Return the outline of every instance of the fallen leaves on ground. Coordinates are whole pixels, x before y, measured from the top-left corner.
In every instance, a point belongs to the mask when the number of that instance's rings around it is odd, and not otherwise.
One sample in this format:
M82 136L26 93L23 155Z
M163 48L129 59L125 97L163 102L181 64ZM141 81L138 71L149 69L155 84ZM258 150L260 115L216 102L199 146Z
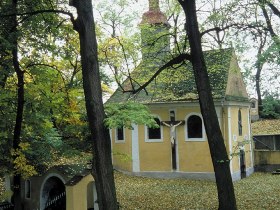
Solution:
M218 205L216 187L215 183L210 181L179 179L160 179L140 177L126 175L119 172L115 172L115 177L118 200L123 210L136 210L140 209L151 210L183 210L196 209L205 210L218 209ZM238 209L255 210L267 209L272 210L280 209L280 176L267 173L254 173L253 175L239 181L234 182L234 186ZM0 199L4 189L3 182L4 180L0 178Z
M216 187L215 183L210 181L205 181L181 179L161 179L138 177L125 175L119 172L116 172L116 184L118 200L120 203L122 209L134 210L139 209L162 209L178 210L187 209L218 209L218 205ZM261 173L256 173L251 176L234 183L236 197L238 209L271 209L280 209L280 176Z

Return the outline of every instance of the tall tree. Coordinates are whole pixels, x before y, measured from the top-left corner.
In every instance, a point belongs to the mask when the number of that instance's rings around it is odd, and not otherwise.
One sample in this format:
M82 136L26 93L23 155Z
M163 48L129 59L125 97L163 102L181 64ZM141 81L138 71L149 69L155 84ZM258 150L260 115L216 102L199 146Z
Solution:
M103 124L105 116L102 99L102 93L100 81L100 74L97 61L97 48L91 3L89 1L83 5L79 3L73 5L78 5L78 17L74 24L76 29L80 32L81 42L81 52L85 94L87 102L88 117L93 135L94 160L93 165L94 175L97 182L97 187L100 209L116 209L117 207L115 188L114 184L113 169L111 159L110 137L109 132ZM56 104L61 101L56 101L54 92L60 94L56 91L72 88L77 81L79 65L75 62L70 61L70 65L74 68L68 85L60 87L60 83L65 83L65 77L69 77L69 73L65 69L67 65L57 65L54 60L58 57L66 58L70 57L67 53L63 56L59 56L61 49L57 50L54 45L58 44L52 35L43 38L44 34L34 34L22 41L30 44L29 41L35 40L34 37L37 37L38 45L43 47L37 49L37 45L31 45L25 46L23 54L42 59L35 60L21 59L25 61L24 66L29 69L24 72L28 75L27 82L30 88L37 83L35 90L39 91L33 101L28 101L28 111L34 113L41 118L37 108L38 98L43 98L50 107L44 106L44 111L49 110L47 117L51 115L54 127L58 127L57 120L55 113ZM30 10L21 10L18 15L16 10L10 10L14 12L3 17L13 17L16 21L20 17L22 22L38 17L42 17L33 22L44 29L43 25L49 21L53 16L46 14L62 13L67 14L74 19L70 13L54 9L44 9L32 7L32 4L26 7ZM43 73L48 77L47 72L52 72L48 75L52 78L44 81L50 86L45 90L42 84ZM65 99L69 102L69 106L75 106L69 98L69 92L67 92ZM28 131L34 131L34 124L30 124L26 127ZM48 32L56 27L49 23L49 26L45 27ZM61 80L55 80L58 74ZM32 27L36 30L36 25L29 25ZM63 24L65 20L62 20L58 25ZM63 43L64 39L57 39ZM34 84L31 85L30 81L34 81ZM34 77L34 73L39 74ZM45 59L50 55L51 58ZM87 24L86 28L83 24Z
M77 0L70 1L70 5L76 7L78 16L76 20L73 20L74 28L79 34L80 42L80 50L82 66L83 82L84 91L86 103L86 107L90 130L91 130L91 136L93 143L93 165L92 170L96 183L98 198L98 205L101 210L106 209L112 210L117 209L117 203L111 155L111 145L109 131L104 125L105 114L103 105L101 85L97 51L97 45L94 20L93 15L92 3L91 0L86 0L82 2Z
M201 110L203 118L208 139L209 146L216 179L218 193L219 203L219 209L228 210L233 209L237 209L233 185L230 171L229 162L229 158L225 146L221 130L220 129L218 120L212 96L209 79L201 45L201 35L199 31L196 12L196 0L190 0L186 1L182 0L178 0L182 7L185 13L186 19L186 27L187 35L189 40L191 56L190 60L192 64L197 88Z
M135 30L131 30L132 22L135 21L135 14L133 10L127 11L126 9L129 5L128 1L119 0L114 2L114 5L110 5L110 1L103 1L98 3L95 7L98 12L96 17L97 21L97 28L101 29L102 36L98 36L99 50L98 52L100 69L110 69L115 78L115 82L120 86L122 82L130 73L129 69L133 69L139 64L139 50L135 50L139 48L140 44L139 34Z
M12 20L11 41L10 41L13 46L12 52L13 64L17 77L17 107L15 125L14 127L13 148L16 152L20 147L21 137L22 124L23 120L24 98L24 71L20 68L18 54L18 32L17 28L18 28L17 16L12 16L11 18ZM21 176L19 173L15 173L14 176L13 185L13 189L14 209L16 210L20 210L22 209L21 202L21 190L20 186ZM11 6L12 11L17 11L18 4L17 6L17 0L13 0ZM17 157L17 154L14 158L14 162Z
M265 43L267 39L267 31L270 35L272 40L272 44L270 45L274 45L278 51L276 55L278 57L280 54L280 36L276 32L274 29L273 24L273 20L266 7L270 8L272 12L271 13L275 15L276 15L277 19L280 18L280 13L276 6L273 3L273 1L262 0L258 0L258 5L261 9L263 16L265 20L266 26L263 30L259 37L261 41L259 46L257 55L258 57L256 64L257 72L255 77L256 81L256 88L258 99L258 103L260 115L262 115L263 107L262 101L262 97L260 85L261 77L261 72L266 59L267 61L272 60L266 55L264 55L268 53L262 52L264 47L266 43ZM265 35L264 39L262 36L264 33ZM271 48L270 46L267 51L269 51L269 48Z
M258 37L256 37L256 40L259 39L259 44L257 54L256 66L255 83L257 95L258 103L259 113L262 113L263 108L262 101L261 81L261 74L265 63L265 59L263 58L263 54L264 48L266 44L267 37L267 33L265 32L260 31Z

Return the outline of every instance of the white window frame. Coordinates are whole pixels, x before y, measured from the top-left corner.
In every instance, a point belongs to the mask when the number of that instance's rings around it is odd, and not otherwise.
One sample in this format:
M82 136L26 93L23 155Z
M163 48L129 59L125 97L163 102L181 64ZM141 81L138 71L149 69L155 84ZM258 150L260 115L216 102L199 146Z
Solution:
M126 131L125 127L122 127L123 131L123 139L121 140L118 139L118 129L120 128L115 128L115 143L125 143L125 129Z
M160 123L160 134L161 138L159 139L150 139L147 137L149 137L148 132L149 130L148 131L149 127L147 126L145 126L145 142L149 143L150 142L163 142L163 127ZM162 121L160 117L156 115L155 114L154 118L158 118L160 122Z
M196 141L200 142L202 141L206 141L206 135L205 131L204 122L201 114L199 113L191 112L193 113L189 113L185 118L185 124L184 128L185 136L185 141ZM194 116L194 115L200 117L202 121L202 138L189 138L188 135L188 121L189 117Z

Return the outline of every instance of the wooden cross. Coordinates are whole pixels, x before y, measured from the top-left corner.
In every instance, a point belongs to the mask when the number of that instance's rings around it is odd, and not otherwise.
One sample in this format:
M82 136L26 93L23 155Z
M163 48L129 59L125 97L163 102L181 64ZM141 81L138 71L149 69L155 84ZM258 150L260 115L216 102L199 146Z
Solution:
M170 121L161 121L161 124L165 126L170 127L170 138L172 150L172 166L173 170L175 170L177 169L176 158L176 127L180 125L184 125L185 121L184 120L180 121L176 121L175 118L175 113L174 111L170 111Z

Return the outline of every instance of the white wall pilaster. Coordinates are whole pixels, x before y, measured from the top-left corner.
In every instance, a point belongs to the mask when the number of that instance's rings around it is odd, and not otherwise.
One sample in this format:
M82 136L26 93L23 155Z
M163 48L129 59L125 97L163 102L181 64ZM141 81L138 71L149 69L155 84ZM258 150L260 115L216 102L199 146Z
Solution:
M132 132L132 172L140 172L140 166L139 149L139 140L138 129L138 125L134 124L132 124L133 129Z

